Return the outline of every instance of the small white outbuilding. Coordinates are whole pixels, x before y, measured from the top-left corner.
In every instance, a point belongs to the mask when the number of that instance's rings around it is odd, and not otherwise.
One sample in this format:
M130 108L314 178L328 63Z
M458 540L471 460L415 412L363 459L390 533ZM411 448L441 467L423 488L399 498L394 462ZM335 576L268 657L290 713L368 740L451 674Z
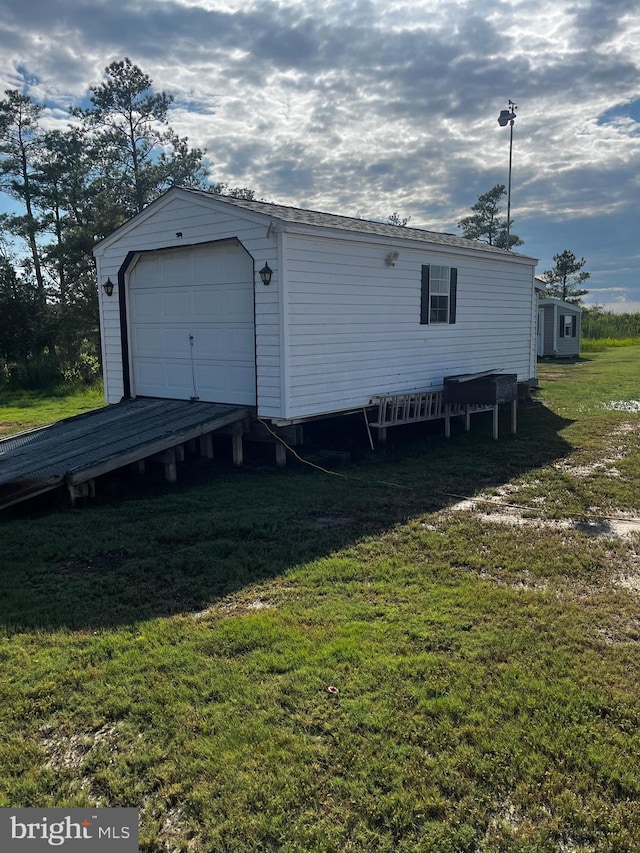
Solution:
M492 370L516 375L521 383L535 378L537 303L534 281L535 259L451 235L174 187L95 247L99 289L105 395L110 404L131 397L155 397L243 404L255 407L258 416L281 425L367 407L374 397L440 389L446 376ZM269 283L259 274L267 269L273 272Z
M582 308L574 304L552 297L543 297L538 300L538 345L537 352L539 357L575 357L579 355L580 349Z

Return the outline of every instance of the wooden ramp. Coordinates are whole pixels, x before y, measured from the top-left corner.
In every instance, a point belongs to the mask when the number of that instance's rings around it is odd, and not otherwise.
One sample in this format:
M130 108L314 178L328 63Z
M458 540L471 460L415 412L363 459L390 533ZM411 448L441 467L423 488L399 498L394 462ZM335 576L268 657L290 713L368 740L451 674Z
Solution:
M250 407L191 401L148 399L135 399L113 405L0 440L0 509L63 485L68 487L72 500L77 494L88 493L95 477L162 453L175 454L175 448L193 439L209 436L212 432L250 417Z

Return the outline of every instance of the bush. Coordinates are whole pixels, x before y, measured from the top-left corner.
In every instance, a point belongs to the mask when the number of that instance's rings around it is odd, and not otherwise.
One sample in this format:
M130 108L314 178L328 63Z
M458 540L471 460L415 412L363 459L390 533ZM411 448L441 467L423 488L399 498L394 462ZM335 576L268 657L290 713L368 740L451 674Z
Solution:
M96 352L96 347L89 341L85 339L81 342L77 359L72 362L61 361L57 354L47 351L32 354L22 361L11 361L0 359L0 385L5 385L11 389L38 390L50 390L62 385L80 388L93 385L101 379L100 361Z
M46 389L59 383L62 378L60 366L55 354L45 351L46 352L30 355L25 361L5 363L5 369L9 387L13 389L23 388L27 390Z
M77 359L74 363L65 366L62 371L62 377L65 382L74 384L79 383L85 385L91 385L100 379L101 375L100 361L95 344L87 339L83 339L81 343Z

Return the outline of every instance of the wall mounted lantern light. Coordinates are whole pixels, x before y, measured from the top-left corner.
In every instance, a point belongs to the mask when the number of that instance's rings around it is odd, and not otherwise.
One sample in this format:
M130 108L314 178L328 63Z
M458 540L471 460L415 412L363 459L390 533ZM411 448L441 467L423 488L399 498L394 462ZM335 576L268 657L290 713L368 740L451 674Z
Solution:
M385 259L385 263L387 267L394 267L397 260L399 256L399 252L395 251L391 251L386 255Z
M114 289L114 284L109 277L103 284L103 289L105 293L108 297L112 296Z
M259 272L259 274L263 284L266 286L270 285L272 277L273 272L266 262L264 266Z

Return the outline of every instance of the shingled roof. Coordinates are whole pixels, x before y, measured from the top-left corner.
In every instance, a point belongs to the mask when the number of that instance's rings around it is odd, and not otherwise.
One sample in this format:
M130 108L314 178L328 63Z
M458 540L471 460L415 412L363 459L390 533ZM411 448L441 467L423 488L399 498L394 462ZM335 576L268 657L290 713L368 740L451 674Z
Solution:
M484 243L463 238L453 234L430 231L425 229L394 225L375 221L310 210L260 201L251 201L189 188L189 192L218 200L243 209L267 215L272 218L289 223L322 227L392 238L421 241L426 243L457 247L507 255L512 257L514 253Z

